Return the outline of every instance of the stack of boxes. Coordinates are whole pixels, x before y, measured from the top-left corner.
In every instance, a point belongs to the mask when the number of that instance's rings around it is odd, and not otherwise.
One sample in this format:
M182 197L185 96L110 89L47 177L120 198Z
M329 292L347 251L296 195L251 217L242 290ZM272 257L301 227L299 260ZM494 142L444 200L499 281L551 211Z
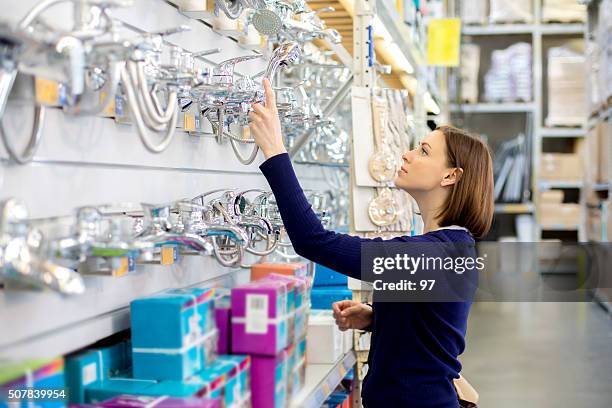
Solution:
M540 205L539 205L541 224L543 228L550 227L548 228L565 227L571 228L576 227L580 224L580 205L577 203L564 203L564 194L563 190L548 190L550 191L545 191L540 194Z
M194 289L169 290L131 302L132 341L119 343L108 347L89 350L69 358L67 362L67 382L71 390L70 401L75 404L92 403L119 406L125 395L157 397L182 398L181 406L240 407L249 405L250 392L249 375L251 359L247 356L217 356L218 332L214 317L214 289Z
M18 400L13 399L7 403L3 399L9 397L9 390L16 390L20 391L30 389L43 389L56 390L60 392L66 388L64 376L64 358L50 359L34 360L23 363L5 366L0 373L0 407L13 407L52 408L65 406L67 395L66 391L63 395L58 394L58 398L45 400L37 399L32 399L28 400L26 396Z
M316 264L315 267L315 274L312 295L312 309L330 310L334 302L342 300L348 300L352 299L352 291L347 286L347 276L341 274L329 268Z
M546 152L541 154L540 163L540 172L539 177L542 181L559 182L582 182L584 178L584 163L582 159L583 155L584 144L582 140L576 141L571 153L560 153Z
M303 386L305 374L306 332L311 281L307 274L306 265L301 263L285 264L262 263L254 266L251 271L252 282L232 289L231 294L231 352L249 354L252 360L252 408L277 408L286 407L291 399Z
M571 48L578 49L578 45L573 47L569 43L566 47L550 47L548 54L548 112L545 123L548 127L561 126L579 126L583 124L586 115L585 65L585 57L583 53L576 52Z

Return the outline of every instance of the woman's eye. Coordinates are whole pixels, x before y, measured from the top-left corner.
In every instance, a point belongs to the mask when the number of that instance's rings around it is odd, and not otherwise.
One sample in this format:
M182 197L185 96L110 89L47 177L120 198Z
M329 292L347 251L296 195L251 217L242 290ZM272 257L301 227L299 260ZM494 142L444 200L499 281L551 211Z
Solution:
M428 154L424 147L419 148L421 149L421 152L423 155L427 155Z

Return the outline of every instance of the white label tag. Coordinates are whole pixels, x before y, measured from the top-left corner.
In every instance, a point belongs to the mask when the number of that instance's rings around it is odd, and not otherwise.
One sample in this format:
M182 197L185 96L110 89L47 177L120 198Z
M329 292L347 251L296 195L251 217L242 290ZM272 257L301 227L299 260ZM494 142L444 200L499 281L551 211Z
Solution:
M92 383L97 381L97 372L98 370L97 363L91 363L83 367L82 371L83 385L88 385Z
M257 334L267 334L268 307L269 309L268 296L264 294L248 294L246 297L246 322L245 329L246 333Z

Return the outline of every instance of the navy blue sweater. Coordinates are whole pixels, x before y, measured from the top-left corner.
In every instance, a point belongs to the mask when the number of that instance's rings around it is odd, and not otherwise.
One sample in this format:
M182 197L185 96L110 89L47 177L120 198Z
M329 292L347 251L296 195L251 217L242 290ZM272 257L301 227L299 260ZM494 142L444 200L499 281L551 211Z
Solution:
M458 408L457 397L451 380L458 377L461 367L458 357L464 350L467 319L471 302L435 303L388 303L378 302L373 305L374 315L368 373L364 381L362 391L362 400L366 408L398 407L405 408ZM360 279L361 243L369 241L383 241L379 238L369 239L329 231L324 228L308 202L298 181L287 153L270 157L260 167L274 194L287 232L295 251L303 257L354 278ZM475 240L464 230L443 229L418 236L404 236L395 238L391 241L415 243L415 256L418 256L418 243L429 242L447 242L473 244Z

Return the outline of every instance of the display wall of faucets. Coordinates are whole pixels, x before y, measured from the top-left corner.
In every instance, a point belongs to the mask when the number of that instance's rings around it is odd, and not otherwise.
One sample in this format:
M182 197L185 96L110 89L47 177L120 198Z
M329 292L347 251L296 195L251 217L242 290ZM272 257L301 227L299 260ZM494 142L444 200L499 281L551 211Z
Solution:
M178 250L184 254L211 255L222 265L228 267L250 267L245 261L247 253L259 258L277 253L284 258L291 255L278 208L271 192L255 189L241 191L220 189L201 194L194 198L161 205L108 205L81 207L69 218L70 230L67 234L58 234L58 218L30 220L27 208L17 200L10 199L0 203L0 276L7 282L16 282L40 288L47 288L65 294L82 294L85 289L82 273L99 273L100 262L92 262L96 266L91 270L92 261L104 261L109 265L115 265L119 260L130 259L135 262L150 262L155 260L164 249ZM307 192L308 199L324 224L329 222L325 196L315 192Z
M209 120L218 141L228 140L241 163L248 164L255 159L258 149L251 138L236 135L229 129L248 124L248 114L252 104L263 101L263 88L254 78L246 76L235 77L235 64L262 56L251 55L229 59L211 67L196 67L196 61L205 54L218 51L191 52L175 46L171 47L168 60L164 58L165 37L188 30L188 25L152 33L126 34L125 25L111 16L112 9L132 5L130 0L42 0L15 26L0 22L0 119L4 113L9 96L19 73L51 79L60 83L65 95L62 106L66 113L74 115L94 115L102 113L113 100L121 106L124 114L128 111L143 144L150 152L159 153L166 149L174 136L180 113L195 110L197 115ZM311 12L307 12L302 1L285 2L278 0L218 0L218 6L229 15L244 7L253 9L251 23L260 28L272 12L281 19L284 28L275 33L279 44L272 53L266 69L260 76L271 79L277 78L279 69L296 62L301 56L300 43L324 35L333 36ZM295 103L298 88L278 88L279 109L282 113L284 126L290 135L311 127L322 127L330 123L316 114L317 105L303 100L301 106ZM35 118L27 147L21 153L15 148L0 121L0 135L8 153L15 162L23 164L31 160L40 141L46 107L36 101ZM68 32L52 28L40 18L47 9L60 3L70 3L73 7L73 27ZM247 158L242 156L238 144L252 144L253 149ZM300 13L306 16L298 28L292 26L299 23L291 17ZM309 115L304 115L304 106L308 106Z

